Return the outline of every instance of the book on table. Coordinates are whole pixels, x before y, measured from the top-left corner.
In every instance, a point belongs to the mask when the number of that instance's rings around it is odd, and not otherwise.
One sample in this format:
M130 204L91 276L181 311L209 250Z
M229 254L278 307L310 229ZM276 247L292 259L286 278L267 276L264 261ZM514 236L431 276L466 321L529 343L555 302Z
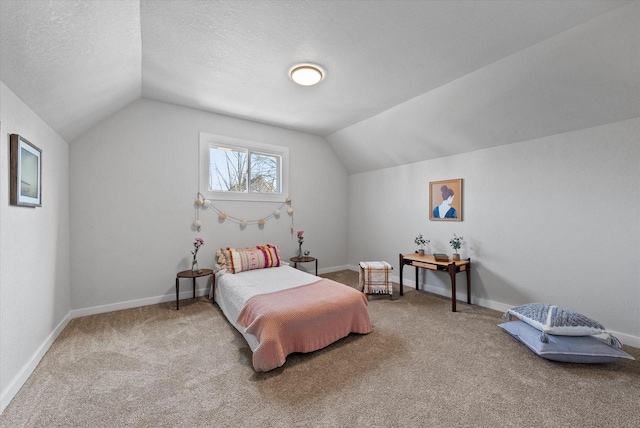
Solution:
M448 255L439 253L434 253L433 255L435 259L435 261L441 262L445 262L449 261L449 259Z

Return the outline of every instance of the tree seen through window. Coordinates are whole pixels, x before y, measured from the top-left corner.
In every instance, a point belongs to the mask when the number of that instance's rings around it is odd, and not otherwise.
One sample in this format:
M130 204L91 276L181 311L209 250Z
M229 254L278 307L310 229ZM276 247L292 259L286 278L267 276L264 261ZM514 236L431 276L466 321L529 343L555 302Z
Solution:
M231 192L280 194L280 186L281 156L241 149L221 147L210 147L209 190L214 191Z

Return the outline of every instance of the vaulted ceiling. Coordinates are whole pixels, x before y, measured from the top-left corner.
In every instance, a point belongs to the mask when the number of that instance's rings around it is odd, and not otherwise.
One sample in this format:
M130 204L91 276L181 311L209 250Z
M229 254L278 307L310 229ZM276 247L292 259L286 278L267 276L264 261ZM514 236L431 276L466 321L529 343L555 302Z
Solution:
M101 120L143 97L325 136L352 173L557 133L640 115L640 43L638 1L520 1L263 1L127 0L49 1L1 0L0 5L0 79L69 143ZM287 77L290 67L299 62L315 62L327 69L326 79L315 87L298 87ZM401 144L422 146L411 158L359 157L364 149L373 153L400 135Z

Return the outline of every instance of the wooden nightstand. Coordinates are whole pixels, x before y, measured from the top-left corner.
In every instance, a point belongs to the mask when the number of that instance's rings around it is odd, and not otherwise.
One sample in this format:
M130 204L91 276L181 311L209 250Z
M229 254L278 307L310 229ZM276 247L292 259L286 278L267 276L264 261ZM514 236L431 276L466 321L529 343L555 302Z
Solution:
M184 278L193 278L193 297L195 300L196 294L196 278L205 276L212 275L212 288L215 287L215 278L213 275L213 270L209 269L201 269L201 272L195 272L191 270L186 270L178 273L176 277L176 310L179 310L179 279Z
M294 268L297 268L297 263L300 263L315 262L315 274L317 277L318 273L318 259L314 257L308 256L305 256L301 257L294 257L290 258L290 261L294 263Z

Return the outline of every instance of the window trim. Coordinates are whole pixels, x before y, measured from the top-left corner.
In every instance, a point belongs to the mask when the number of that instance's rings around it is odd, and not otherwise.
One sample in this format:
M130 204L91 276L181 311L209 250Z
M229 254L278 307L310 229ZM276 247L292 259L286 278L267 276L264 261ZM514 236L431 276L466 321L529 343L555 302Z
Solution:
M287 147L263 143L219 135L200 132L199 137L199 192L207 199L213 200L234 201L277 202L285 202L289 193L289 148ZM246 150L250 153L255 152L260 154L281 156L280 187L280 194L274 194L255 192L246 192L208 191L210 155L209 148L221 146Z

